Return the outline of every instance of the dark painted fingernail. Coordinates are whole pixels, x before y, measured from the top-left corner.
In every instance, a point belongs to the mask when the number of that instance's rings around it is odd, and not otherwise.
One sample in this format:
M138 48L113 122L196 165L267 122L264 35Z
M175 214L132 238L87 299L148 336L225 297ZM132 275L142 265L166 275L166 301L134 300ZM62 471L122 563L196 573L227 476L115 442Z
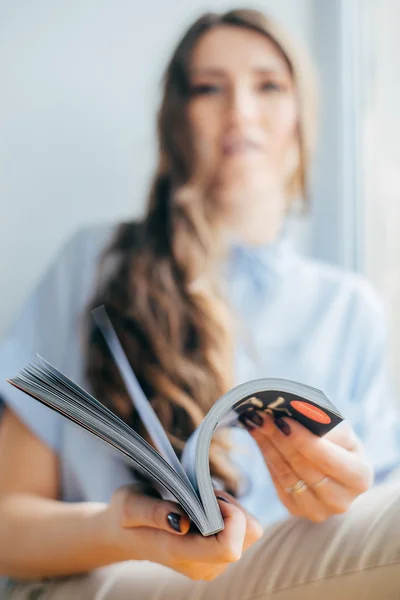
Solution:
M251 412L247 413L243 413L239 418L240 422L249 430L253 430L258 427L260 427L263 423L264 422L262 416L255 412Z
M287 436L289 436L291 432L291 429L289 424L280 417L276 417L274 420L275 425Z
M245 427L250 431L256 428L254 424L250 421L248 419L246 415L244 414L243 414L238 417L238 421Z
M242 422L246 428L250 431L252 431L256 429L256 427L251 421L246 418L245 417L242 421Z
M174 530L181 533L181 526L180 524L181 516L180 514L171 512L167 516L167 520L170 527Z
M216 496L216 498L227 503L230 503L229 500L224 497L220 496Z
M257 412L254 411L247 414L247 419L249 419L256 427L260 427L263 425L264 421L263 417Z

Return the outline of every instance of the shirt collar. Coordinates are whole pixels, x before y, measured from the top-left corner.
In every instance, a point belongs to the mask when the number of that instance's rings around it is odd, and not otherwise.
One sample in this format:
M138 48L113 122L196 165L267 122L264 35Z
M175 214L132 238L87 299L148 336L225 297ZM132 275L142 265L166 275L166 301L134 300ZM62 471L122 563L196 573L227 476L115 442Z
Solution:
M229 261L230 265L236 270L245 270L258 280L263 279L267 280L274 279L282 275L292 263L295 255L293 248L285 227L275 242L259 245L250 244L237 238L232 238L230 246Z

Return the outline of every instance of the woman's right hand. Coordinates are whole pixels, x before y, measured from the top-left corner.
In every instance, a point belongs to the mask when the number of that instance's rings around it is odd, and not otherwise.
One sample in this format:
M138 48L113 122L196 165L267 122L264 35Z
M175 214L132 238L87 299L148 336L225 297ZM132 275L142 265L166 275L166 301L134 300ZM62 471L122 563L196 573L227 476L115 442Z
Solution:
M85 573L113 563L130 560L146 560L160 563L194 579L212 579L225 570L229 563L239 558L244 550L261 536L261 527L232 500L230 504L221 501L220 506L225 522L225 530L214 536L206 537L189 532L189 520L178 504L147 496L137 487L123 487L115 492L109 504L96 502L59 502L59 460L56 454L43 442L10 409L5 409L0 422L0 572L16 579L38 579ZM171 527L167 517L171 512L180 515L181 534ZM178 519L169 518L173 525ZM32 471L32 462L36 468Z
M118 561L133 560L146 560L164 565L193 579L212 580L224 571L230 564L239 560L243 552L262 536L262 526L234 500L224 492L219 493L219 497L227 500L218 500L221 512L224 519L224 530L213 536L205 537L198 533L189 532L190 520L178 504L145 495L135 486L124 486L115 492L109 504L101 515L102 525L107 544L114 550Z

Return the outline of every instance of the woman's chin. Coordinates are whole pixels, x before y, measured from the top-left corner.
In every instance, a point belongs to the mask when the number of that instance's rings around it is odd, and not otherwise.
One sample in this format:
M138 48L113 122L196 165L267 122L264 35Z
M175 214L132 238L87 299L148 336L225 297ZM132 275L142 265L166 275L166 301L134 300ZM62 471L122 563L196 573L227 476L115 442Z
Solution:
M261 153L260 151L243 150L241 151L231 152L223 155L223 159L224 163L228 164L233 163L250 163L261 164L261 163L265 165L266 159L265 153Z
M269 181L276 180L280 173L279 165L272 164L266 158L265 154L247 152L242 152L224 157L223 161L219 164L219 168L217 169L218 175L223 181L236 181L240 179L246 180L250 183L262 179Z
M262 196L266 198L272 195L276 195L277 191L283 187L281 178L277 177L276 172L271 172L270 169L266 168L265 163L261 165L246 165L246 168L239 168L239 164L235 164L235 168L227 169L219 173L219 177L216 187L216 191L218 195L225 196L233 198L238 195L247 194L247 198L251 195Z

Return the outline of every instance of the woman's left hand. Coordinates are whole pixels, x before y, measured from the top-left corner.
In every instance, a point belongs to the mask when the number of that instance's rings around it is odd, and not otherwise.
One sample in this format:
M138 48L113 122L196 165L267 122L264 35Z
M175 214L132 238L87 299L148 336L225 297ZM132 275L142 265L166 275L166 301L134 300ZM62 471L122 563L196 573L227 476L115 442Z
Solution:
M343 422L321 438L312 433L298 422L289 418L279 418L275 420L267 415L263 415L264 422L260 427L252 428L252 423L247 421L252 436L257 442L262 452L279 497L291 514L309 519L315 522L321 522L335 514L346 512L356 497L367 490L373 483L373 470L366 458L362 444L347 422ZM253 419L262 416L258 412Z

